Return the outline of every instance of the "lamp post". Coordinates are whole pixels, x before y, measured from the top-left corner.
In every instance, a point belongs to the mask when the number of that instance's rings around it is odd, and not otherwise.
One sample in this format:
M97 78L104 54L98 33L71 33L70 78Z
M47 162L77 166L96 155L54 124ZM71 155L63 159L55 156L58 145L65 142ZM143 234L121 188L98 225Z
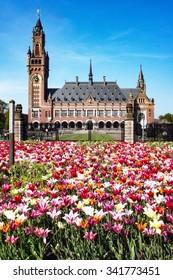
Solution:
M13 100L12 99L9 103L9 166L13 165L14 163L14 115L15 105L15 101Z
M56 140L59 141L59 129L57 125L57 128L55 124L55 130L56 136Z
M92 122L90 119L87 124L88 128L87 126L88 130L88 141L91 141L91 132L92 126Z
M144 130L144 124L145 118L144 114L141 115L142 125L142 142L144 142L145 131Z

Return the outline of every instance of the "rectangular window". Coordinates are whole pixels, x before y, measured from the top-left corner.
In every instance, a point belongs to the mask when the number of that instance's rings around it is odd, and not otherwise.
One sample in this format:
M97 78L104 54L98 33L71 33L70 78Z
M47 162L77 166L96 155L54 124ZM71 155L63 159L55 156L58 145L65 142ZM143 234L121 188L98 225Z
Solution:
M73 117L74 115L74 110L69 110L68 112L68 116L69 116Z
M45 116L47 119L48 115L48 112L46 110L45 112Z
M55 117L59 117L60 115L60 110L55 110Z
M93 110L88 110L87 113L87 117L93 117Z
M121 112L121 116L124 116L122 117L126 116L126 110L122 110Z
M111 117L111 110L106 110L105 112L105 116L110 117Z
M61 113L61 117L66 117L67 115L67 110L62 110Z
M112 116L115 116L113 117L118 116L118 110L113 110L112 112Z
M81 117L82 115L82 111L80 110L76 110L75 113L76 116Z
M37 118L38 118L38 111L33 111L32 113L32 117Z
M98 115L99 117L103 117L104 115L104 110L98 110Z

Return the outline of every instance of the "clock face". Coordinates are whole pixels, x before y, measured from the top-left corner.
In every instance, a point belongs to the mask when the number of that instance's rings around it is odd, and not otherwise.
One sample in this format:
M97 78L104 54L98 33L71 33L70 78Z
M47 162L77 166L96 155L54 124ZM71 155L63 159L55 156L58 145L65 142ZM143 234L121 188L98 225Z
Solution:
M34 76L33 82L34 81L36 83L40 82L39 81L39 77L38 76Z

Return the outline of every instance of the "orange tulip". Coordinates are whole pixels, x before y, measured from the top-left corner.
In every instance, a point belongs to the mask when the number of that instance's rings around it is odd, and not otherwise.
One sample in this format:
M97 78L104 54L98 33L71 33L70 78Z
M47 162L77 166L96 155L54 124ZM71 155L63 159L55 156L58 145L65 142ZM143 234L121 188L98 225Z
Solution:
M89 199L89 204L93 206L95 204L96 200L95 198L91 198L93 199Z
M97 192L99 196L103 196L105 193L106 192L100 189L97 189L96 192Z
M68 187L68 189L73 190L75 186L73 184L69 184Z
M112 195L113 200L118 200L119 196L117 195Z
M147 224L148 223L144 223L140 222L141 223L136 223L137 227L139 230L140 231L142 231L146 228Z
M21 227L21 226L25 221L26 220L16 219L15 222L15 224L17 228Z
M88 220L82 220L80 223L80 227L84 228L83 229L87 228L88 224Z
M8 232L10 228L10 224L7 224L2 226L2 231L6 233L7 232Z

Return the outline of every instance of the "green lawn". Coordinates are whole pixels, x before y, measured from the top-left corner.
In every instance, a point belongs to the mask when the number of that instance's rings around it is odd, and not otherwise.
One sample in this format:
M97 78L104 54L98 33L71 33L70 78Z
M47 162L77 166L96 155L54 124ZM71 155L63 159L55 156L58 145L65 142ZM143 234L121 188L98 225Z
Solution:
M87 141L88 139L88 134L63 134L65 135L60 135L59 140L65 140L69 141L73 140L80 141ZM111 135L98 133L91 133L91 141L111 141L115 140Z

